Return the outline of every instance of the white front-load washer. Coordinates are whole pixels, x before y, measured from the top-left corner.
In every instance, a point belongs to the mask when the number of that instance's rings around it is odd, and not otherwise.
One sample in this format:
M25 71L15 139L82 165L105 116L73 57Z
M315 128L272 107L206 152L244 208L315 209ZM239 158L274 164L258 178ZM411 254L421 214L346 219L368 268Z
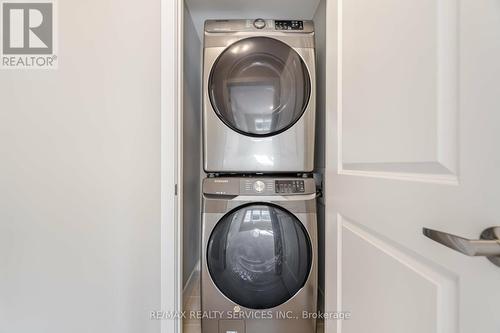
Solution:
M314 30L312 21L292 20L258 20L209 20L205 22L204 37L203 103L204 170L209 173L256 173L311 172L314 168L315 117L315 99L316 91Z
M317 222L315 182L313 178L231 177L215 177L205 179L203 183L201 287L202 333L260 333L264 332L283 333L314 333L317 298Z

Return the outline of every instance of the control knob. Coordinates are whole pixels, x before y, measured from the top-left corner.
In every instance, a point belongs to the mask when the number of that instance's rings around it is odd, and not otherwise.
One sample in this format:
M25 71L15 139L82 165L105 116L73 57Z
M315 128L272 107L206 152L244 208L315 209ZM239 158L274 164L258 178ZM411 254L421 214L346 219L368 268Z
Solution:
M256 19L253 23L254 27L258 29L263 29L266 25L266 23L264 19L258 18L260 19Z
M253 186L255 190L255 191L260 193L264 191L266 186L265 183L259 180L255 182Z

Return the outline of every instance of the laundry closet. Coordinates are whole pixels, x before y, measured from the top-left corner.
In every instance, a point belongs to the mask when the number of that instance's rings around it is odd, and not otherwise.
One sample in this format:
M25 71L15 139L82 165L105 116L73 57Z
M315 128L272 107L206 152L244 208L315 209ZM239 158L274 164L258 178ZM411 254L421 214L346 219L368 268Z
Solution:
M397 332L416 333L497 332L500 318L491 309L497 309L499 272L495 228L499 221L498 150L498 106L500 67L500 21L497 1L415 0L322 0L318 1L286 0L270 1L184 0L183 5L182 58L183 106L178 113L182 162L179 168L182 241L182 309L252 314L267 310L321 312L337 316L330 320L307 318L297 320L221 317L183 320L185 331L206 333L303 332ZM309 54L311 44L299 36L306 31L314 35L314 56ZM494 246L481 252L474 245L482 244ZM298 112L276 113L280 107ZM264 115L253 108L269 109Z
M324 309L324 266L324 207L322 196L324 161L324 77L324 73L325 1L252 2L187 0L184 4L183 31L183 110L182 114L183 198L183 310L188 311L231 313L215 318L189 318L184 320L184 332L214 333L223 332L247 333L268 331L307 333L322 329L322 322L313 315ZM298 320L285 317L301 315L304 310L312 316ZM257 317L266 312L269 318ZM243 315L258 316L244 319Z

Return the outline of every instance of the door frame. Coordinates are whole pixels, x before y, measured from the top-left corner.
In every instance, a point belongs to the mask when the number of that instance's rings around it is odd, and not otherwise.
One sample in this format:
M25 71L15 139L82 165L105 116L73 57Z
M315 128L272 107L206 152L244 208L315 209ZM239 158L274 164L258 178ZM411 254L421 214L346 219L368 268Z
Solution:
M341 305L342 296L340 292L342 283L340 274L341 254L338 250L341 246L341 231L337 222L337 217L332 210L328 211L327 207L333 207L334 190L333 177L341 171L338 164L339 135L341 119L338 113L338 105L342 102L338 100L339 72L338 62L342 60L338 56L338 45L342 38L339 32L342 22L338 12L342 10L342 0L325 0L326 29L325 36L325 71L331 75L325 75L325 91L330 92L325 97L325 123L330 125L332 130L325 132L325 159L324 184L323 188L325 208L325 238L324 279L325 283L324 290L325 313L342 312ZM324 332L342 332L342 320L325 320ZM326 258L328 253L333 254Z
M181 120L183 85L182 67L183 49L183 0L161 0L161 68L160 72L161 80L161 188L161 202L161 260L160 311L179 313L182 309L182 230L181 226L182 214L182 189L178 184L182 177L182 159L180 158L182 150L182 124ZM161 333L180 333L182 329L182 321L177 319L165 319L160 321Z

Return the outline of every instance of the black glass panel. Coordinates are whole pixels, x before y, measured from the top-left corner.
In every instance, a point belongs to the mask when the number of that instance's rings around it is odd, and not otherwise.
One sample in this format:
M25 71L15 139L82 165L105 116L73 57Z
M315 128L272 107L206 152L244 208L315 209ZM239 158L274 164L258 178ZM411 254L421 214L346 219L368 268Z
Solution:
M308 277L312 262L312 251L310 241L306 230L296 217L283 209L267 204L252 204L238 209L224 216L218 223L214 229L209 240L207 254L208 269L215 284L224 295L234 302L242 306L253 309L268 309L282 304L294 296L304 285Z
M233 44L221 54L213 67L210 77L209 88L210 100L215 111L221 120L232 129L245 134L255 136L269 136L285 130L299 120L307 106L311 89L309 75L305 64L297 52L283 42L268 37L254 37L241 40Z

